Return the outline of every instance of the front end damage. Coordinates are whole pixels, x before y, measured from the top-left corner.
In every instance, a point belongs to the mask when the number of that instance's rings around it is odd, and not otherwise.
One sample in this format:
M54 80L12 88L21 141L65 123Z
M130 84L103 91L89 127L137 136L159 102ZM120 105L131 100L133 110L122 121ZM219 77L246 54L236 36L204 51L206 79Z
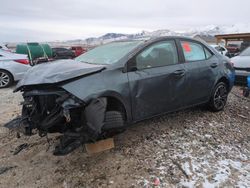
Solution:
M23 107L21 116L13 120L5 125L7 128L16 130L30 136L38 133L42 137L47 136L48 133L61 133L60 142L54 151L54 155L63 155L69 153L84 143L95 141L100 138L104 128L104 119L107 103L106 98L98 98L86 103L62 89L58 88L57 90L35 90L25 91L23 94L24 102L22 103Z

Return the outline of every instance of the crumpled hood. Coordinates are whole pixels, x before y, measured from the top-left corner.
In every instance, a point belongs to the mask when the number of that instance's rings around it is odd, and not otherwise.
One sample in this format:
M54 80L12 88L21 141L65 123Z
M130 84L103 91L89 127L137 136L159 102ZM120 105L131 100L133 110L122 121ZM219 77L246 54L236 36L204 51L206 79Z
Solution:
M37 65L29 69L29 71L27 72L22 80L20 80L16 87L15 91L18 91L21 87L30 85L49 84L56 83L68 80L74 78L97 72L101 71L106 67L102 65L95 65L79 62L72 60L57 60L59 61L50 62Z

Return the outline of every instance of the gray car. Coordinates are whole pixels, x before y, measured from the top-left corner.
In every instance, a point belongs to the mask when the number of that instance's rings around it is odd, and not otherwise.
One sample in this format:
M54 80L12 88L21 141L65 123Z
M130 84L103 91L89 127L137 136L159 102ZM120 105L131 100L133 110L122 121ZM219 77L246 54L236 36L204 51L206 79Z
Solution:
M246 85L247 81L247 78L250 74L250 47L249 47L246 49L237 56L231 58L231 60L234 65L236 77L236 83L241 84L242 84Z
M12 82L18 81L23 78L24 74L27 72L30 67L28 57L27 59L27 55L18 54L10 52L3 50L0 49L0 89L3 88L11 86L14 83Z
M205 44L189 38L173 37L163 37L144 41L122 41L106 44L89 51L73 60L66 60L33 66L19 83L15 91L23 92L24 99L22 116L8 123L6 127L21 130L28 135L33 135L33 129L38 130L40 136L45 136L49 133L56 132L62 133L59 145L55 148L54 155L60 155L67 154L82 144L111 136L123 130L129 125L152 117L197 105L205 104L213 111L223 110L234 81L234 70L228 59Z

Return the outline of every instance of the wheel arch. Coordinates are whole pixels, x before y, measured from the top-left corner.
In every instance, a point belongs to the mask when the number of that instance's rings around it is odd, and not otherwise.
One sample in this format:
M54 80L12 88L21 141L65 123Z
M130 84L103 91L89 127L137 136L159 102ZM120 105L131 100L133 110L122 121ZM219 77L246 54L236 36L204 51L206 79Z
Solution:
M13 82L15 81L15 77L10 71L6 69L0 68L0 72L1 70L6 72L9 73Z
M9 70L2 68L0 68L0 72L2 69L2 71L6 71L7 72L11 75L13 80L14 80L14 76Z
M98 94L97 94L87 97L87 101L91 101L92 100L96 98L107 98L107 110L110 111L114 110L114 111L118 110L125 114L124 115L126 122L128 122L132 121L132 118L130 105L128 101L120 94L116 92L112 91L106 91L106 92ZM86 102L88 103L90 102Z
M229 80L226 76L222 76L222 77L218 79L219 80L215 83L214 88L218 83L223 82L226 84L228 91L230 88L230 84Z

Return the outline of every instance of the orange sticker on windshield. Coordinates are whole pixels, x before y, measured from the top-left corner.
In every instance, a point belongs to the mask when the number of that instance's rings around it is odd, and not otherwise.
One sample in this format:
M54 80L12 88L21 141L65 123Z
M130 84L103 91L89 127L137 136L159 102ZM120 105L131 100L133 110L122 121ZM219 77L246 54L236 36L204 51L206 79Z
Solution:
M182 42L182 46L186 53L187 52L191 52L191 48L189 43L188 42L184 42L183 44Z

